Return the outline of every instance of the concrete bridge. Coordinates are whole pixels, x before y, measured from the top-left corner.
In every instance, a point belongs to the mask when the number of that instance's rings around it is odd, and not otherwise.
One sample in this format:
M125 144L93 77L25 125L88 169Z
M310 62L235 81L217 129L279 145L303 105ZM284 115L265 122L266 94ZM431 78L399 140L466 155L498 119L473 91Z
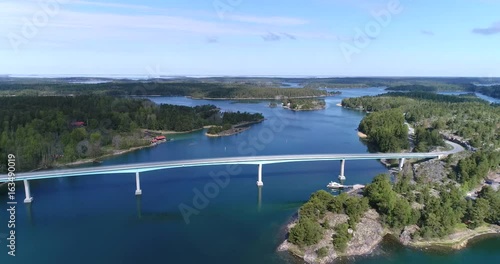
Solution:
M0 183L7 182L23 181L24 183L26 197L24 203L31 203L33 199L31 195L29 181L33 180L54 178L97 175L109 174L130 173L135 174L136 180L136 195L141 195L142 191L140 185L140 173L145 172L175 168L230 165L258 165L257 186L263 186L262 171L263 165L270 164L305 162L328 161L340 161L341 165L339 179L344 180L345 178L344 172L346 160L367 160L396 159L400 160L399 167L401 169L406 159L424 159L441 158L447 155L458 152L464 149L456 143L448 142L453 148L453 151L421 153L374 153L352 154L327 154L293 155L260 156L240 157L233 157L213 158L189 160L169 161L159 162L90 167L86 168L55 170L20 173L11 178L7 175L0 175Z

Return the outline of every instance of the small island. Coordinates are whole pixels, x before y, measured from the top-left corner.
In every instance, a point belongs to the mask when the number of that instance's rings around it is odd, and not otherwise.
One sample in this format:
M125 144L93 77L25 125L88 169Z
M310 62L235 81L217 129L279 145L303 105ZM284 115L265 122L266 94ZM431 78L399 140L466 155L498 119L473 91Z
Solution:
M294 111L307 111L322 110L326 108L326 104L324 100L322 99L285 99L282 104L284 109L288 109Z
M259 113L252 114L245 112L242 113L238 111L239 112L225 112L221 121L222 125L214 125L209 127L205 135L209 137L214 137L229 136L237 134L250 129L250 126L264 121L263 115Z

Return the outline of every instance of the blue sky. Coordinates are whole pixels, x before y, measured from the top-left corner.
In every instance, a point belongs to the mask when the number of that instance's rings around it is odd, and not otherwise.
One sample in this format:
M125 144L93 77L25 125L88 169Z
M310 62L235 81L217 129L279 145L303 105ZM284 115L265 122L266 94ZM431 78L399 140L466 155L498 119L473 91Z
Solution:
M500 77L500 0L445 0L441 1L419 0L221 0L81 0L0 0L0 74L69 74L104 75L108 74L161 75L245 75L300 76L467 76Z

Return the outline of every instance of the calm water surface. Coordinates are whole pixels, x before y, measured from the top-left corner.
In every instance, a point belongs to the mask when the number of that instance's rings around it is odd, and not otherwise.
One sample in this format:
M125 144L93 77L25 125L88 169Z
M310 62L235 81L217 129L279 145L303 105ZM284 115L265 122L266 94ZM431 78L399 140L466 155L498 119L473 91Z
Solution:
M265 165L263 171L264 186L260 189L256 186L257 166L239 166L226 187L214 192L207 205L190 216L188 225L179 210L179 205L193 206L194 194L214 182L210 175L219 175L227 171L226 167L183 168L141 174L142 197L135 198L135 175L126 174L31 181L33 205L23 205L24 193L22 186L18 186L16 220L16 258L7 256L6 239L0 235L0 263L156 263L302 263L286 254L276 254L275 249L283 239L283 225L309 197L312 192L323 189L328 182L337 178L339 171L339 162L316 162L273 165ZM341 96L327 98L327 110L311 112L293 112L277 108L267 108L268 102L246 103L219 101L192 100L181 97L166 98L158 97L150 98L156 102L191 106L211 103L226 111L262 112L268 120L238 135L221 138L206 138L203 131L175 136L171 142L104 161L104 165L184 159L235 156L316 153L365 153L368 149L359 141L355 130L363 116L360 112L347 110L337 106L342 98L383 93L383 88L344 90ZM500 239L493 238L474 243L471 247L457 253L427 253L411 250L387 241L373 256L338 261L346 263L468 263L475 261L500 262ZM368 183L376 174L387 172L377 161L346 161L347 184ZM6 196L0 197L0 233L7 231Z

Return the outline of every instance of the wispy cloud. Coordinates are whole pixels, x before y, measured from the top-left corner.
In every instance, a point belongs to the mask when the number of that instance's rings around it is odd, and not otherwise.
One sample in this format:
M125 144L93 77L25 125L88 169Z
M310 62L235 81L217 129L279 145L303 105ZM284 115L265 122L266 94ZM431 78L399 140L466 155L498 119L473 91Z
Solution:
M152 7L146 6L144 5L126 4L119 3L105 2L87 1L79 0L73 0L68 2L68 4L75 4L91 6L104 7L124 8L141 9L152 9Z
M297 37L288 33L277 33L269 32L266 34L261 36L264 41L279 41L285 38L292 40L296 40L297 38Z
M265 41L277 41L281 40L281 36L277 34L270 32L266 33L268 34L262 35L262 39Z
M206 40L207 43L212 43L210 44L217 43L219 42L219 39L216 37L207 37Z
M491 26L484 28L475 28L471 31L476 34L487 35L491 35L495 34L500 33L500 22L496 22L497 23L493 23Z
M296 36L286 33L281 33L282 35L287 37L292 40L296 40L297 39Z
M421 30L420 33L424 35L433 36L436 34L432 31L426 30Z

